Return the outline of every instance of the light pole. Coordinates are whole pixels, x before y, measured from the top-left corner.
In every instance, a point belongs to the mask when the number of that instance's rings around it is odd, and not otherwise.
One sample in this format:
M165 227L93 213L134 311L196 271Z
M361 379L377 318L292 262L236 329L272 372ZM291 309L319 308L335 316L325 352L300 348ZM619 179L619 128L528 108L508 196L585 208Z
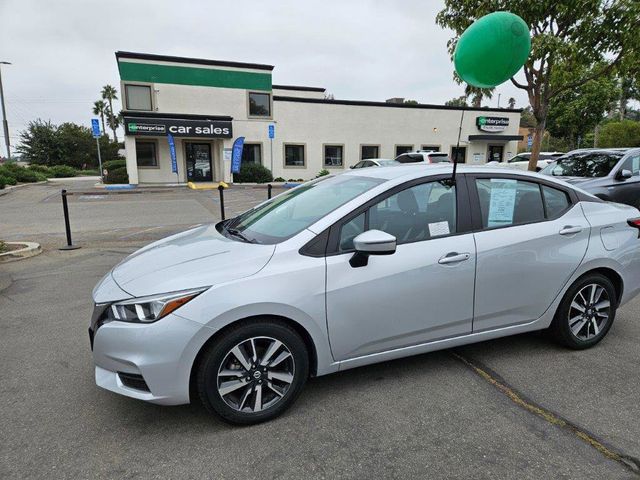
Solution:
M3 119L3 128L5 139L5 143L7 151L7 157L9 160L11 159L10 146L9 132L5 106L5 98L2 85L1 70L0 66L0 102L2 111ZM11 65L11 63L4 61L0 61L0 65Z

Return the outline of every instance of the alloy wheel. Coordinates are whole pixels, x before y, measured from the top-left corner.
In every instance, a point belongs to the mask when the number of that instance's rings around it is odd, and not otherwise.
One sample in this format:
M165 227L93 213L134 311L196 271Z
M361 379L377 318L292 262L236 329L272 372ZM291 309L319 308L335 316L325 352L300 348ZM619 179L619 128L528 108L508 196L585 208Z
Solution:
M248 413L260 412L273 406L285 396L292 384L295 373L295 361L288 347L281 341L270 337L260 336L244 340L233 347L225 356L218 371L217 386L219 395L228 406L239 412Z
M603 286L593 283L582 287L574 297L569 308L568 317L569 328L574 336L578 339L584 341L592 339L600 333L606 325L609 320L610 314L611 302L606 289Z

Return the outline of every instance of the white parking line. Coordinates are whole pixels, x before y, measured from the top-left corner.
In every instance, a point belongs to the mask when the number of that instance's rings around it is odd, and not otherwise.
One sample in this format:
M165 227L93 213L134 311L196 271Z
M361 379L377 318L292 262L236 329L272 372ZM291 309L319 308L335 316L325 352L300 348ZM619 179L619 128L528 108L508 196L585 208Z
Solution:
M140 231L125 235L126 236L119 237L120 240L128 238L134 236L142 234L146 232L147 232L158 229L164 227L162 226L155 226L157 227L153 227L145 229Z

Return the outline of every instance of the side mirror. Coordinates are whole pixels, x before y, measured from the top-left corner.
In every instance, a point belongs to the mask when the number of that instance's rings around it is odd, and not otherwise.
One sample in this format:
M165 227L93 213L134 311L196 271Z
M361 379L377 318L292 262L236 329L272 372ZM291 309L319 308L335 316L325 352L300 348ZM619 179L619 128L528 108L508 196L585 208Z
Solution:
M630 170L625 169L621 169L616 176L617 179L621 180L625 180L630 178L634 175L633 174Z
M380 230L370 230L357 235L353 241L356 252L350 260L350 265L355 268L366 266L370 255L390 255L396 252L396 237Z

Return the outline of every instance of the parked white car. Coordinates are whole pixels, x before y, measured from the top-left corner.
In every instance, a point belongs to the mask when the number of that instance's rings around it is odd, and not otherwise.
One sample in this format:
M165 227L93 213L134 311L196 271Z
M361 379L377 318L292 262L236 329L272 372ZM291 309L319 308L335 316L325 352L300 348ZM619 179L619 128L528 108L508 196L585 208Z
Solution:
M496 166L501 166L523 170L528 170L528 166L531 154L530 152L525 152L517 155L506 161L500 162L492 161L487 163L487 165ZM536 172L546 168L551 163L561 156L566 154L562 152L540 152L537 164Z

